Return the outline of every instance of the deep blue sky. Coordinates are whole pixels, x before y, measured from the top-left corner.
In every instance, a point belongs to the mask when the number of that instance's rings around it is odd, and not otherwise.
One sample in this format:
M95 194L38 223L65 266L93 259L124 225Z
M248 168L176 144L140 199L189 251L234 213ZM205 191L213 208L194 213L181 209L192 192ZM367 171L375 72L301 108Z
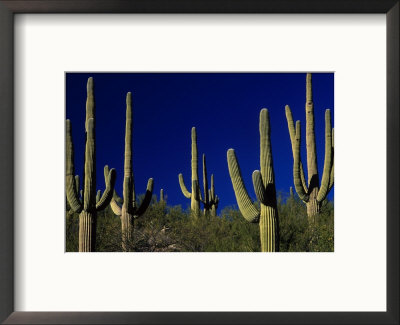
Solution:
M122 196L126 98L126 92L132 91L133 109L133 165L136 191L137 195L145 192L148 178L154 177L154 192L158 197L161 187L168 197L168 204L187 208L190 202L181 192L178 181L178 174L182 173L189 190L191 183L191 129L194 125L197 130L199 161L199 175L202 191L202 154L206 153L208 177L214 174L216 192L220 199L219 211L226 206L237 205L228 171L226 153L229 148L235 149L249 195L255 199L251 178L252 171L259 168L259 113L262 108L268 108L270 116L272 148L277 191L288 192L293 183L292 168L293 160L284 107L287 103L292 110L294 120L302 120L302 161L306 163L305 136L305 73L66 73L66 118L71 119L75 154L75 172L82 177L84 150L84 127L87 78L93 76L95 85L96 119L97 189L104 189L103 167L107 164L117 171L116 191ZM327 107L331 109L333 120L334 96L334 73L313 73L313 95L315 114L318 163L320 180L322 176L324 153L324 112ZM333 200L333 188L328 198Z

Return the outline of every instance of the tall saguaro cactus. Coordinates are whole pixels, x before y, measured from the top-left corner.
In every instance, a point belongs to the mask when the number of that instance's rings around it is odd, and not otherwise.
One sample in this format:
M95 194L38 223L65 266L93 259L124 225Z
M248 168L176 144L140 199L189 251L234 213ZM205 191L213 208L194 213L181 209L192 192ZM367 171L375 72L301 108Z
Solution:
M179 173L179 183L183 194L186 198L191 199L191 209L194 216L200 216L200 207L201 195L198 174L198 162L197 141L196 128L192 126L191 135L191 153L192 157L191 164L191 175L192 173L191 181L192 185L190 193L184 183L183 175Z
M312 76L308 73L306 77L306 102L305 106L306 114L306 136L307 164L308 184L306 184L305 179L303 166L301 162L300 152L301 134L300 121L297 121L295 126L293 120L292 113L288 105L285 106L286 115L293 154L293 174L295 189L300 199L306 204L308 217L311 224L315 223L315 217L320 211L322 202L326 197L333 185L334 181L334 159L333 161L334 146L333 137L334 131L331 125L331 117L329 108L325 112L325 156L323 173L320 187L317 163L317 158L315 138L314 106L312 92Z
M101 197L96 201L96 179L95 156L95 108L93 79L89 78L87 85L86 120L85 124L86 134L86 139L83 187L82 201L79 196L79 178L75 177L74 158L71 124L70 120L66 120L66 193L68 202L72 210L79 213L79 252L90 252L95 250L95 230L97 211L103 210L111 201L114 189L115 179L115 169L108 170L108 166L104 166L104 173L106 188Z
M256 208L249 196L245 187L235 153L234 149L229 149L227 155L228 167L236 198L239 208L244 218L250 222L258 222L260 230L261 252L270 252L279 251L279 232L276 193L273 165L270 136L270 128L268 110L263 108L260 113L259 129L260 133L260 170L255 170L252 175L254 190L260 203L260 209Z
M111 202L111 207L114 213L121 217L122 239L122 249L125 251L129 250L128 244L132 239L134 224L134 220L143 215L151 201L154 183L152 177L148 181L146 191L144 198L139 206L136 201L134 178L132 164L132 102L131 93L129 91L126 97L126 123L125 142L124 165L123 197L123 203L121 207L114 196Z

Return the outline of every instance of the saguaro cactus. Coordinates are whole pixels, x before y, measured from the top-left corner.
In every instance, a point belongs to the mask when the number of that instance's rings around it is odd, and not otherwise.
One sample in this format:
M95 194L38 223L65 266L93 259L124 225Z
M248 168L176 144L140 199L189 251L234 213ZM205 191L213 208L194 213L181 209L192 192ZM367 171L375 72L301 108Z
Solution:
M207 169L206 164L206 157L204 153L203 155L203 182L204 196L204 200L201 200L203 204L204 208L204 214L211 212L211 216L216 216L216 211L218 206L219 200L218 196L215 195L214 178L213 173L211 176L211 187L209 190L208 185Z
M317 163L317 157L315 139L314 114L314 109L312 93L312 78L311 74L307 74L306 79L306 102L305 106L306 114L306 139L308 185L306 185L303 167L300 156L301 131L300 126L300 121L297 121L295 128L293 121L292 113L288 105L285 106L286 115L294 160L293 167L293 174L295 189L299 197L307 205L307 213L310 223L313 224L316 216L320 211L322 201L324 200L332 187L334 182L334 166L333 161L334 146L333 137L334 131L331 125L331 117L329 108L325 112L325 157L323 173L320 187Z
M215 193L214 179L214 175L212 173L211 178L211 188L209 189L209 193L211 210L211 214L212 216L216 216L219 202L219 198Z
M272 155L270 139L270 128L268 110L263 108L260 113L260 120L259 124L260 136L260 170L255 170L252 175L254 190L260 203L260 210L255 206L251 200L246 190L234 150L230 148L227 153L228 167L236 198L239 208L244 218L250 222L258 222L260 230L261 252L270 252L279 251L279 232L276 193L274 175Z
M186 186L184 182L183 175L179 173L179 183L183 194L186 198L191 199L191 209L194 216L199 216L200 212L200 207L201 195L199 182L198 175L198 160L197 145L197 141L196 128L192 126L191 134L191 138L192 142L191 147L191 156L192 154L191 167L192 174L191 181L192 185L191 192L188 191Z
M191 206L192 214L197 218L200 214L200 202L202 202L204 207L204 214L211 210L212 210L213 205L216 213L216 208L218 205L217 199L219 201L218 197L216 197L214 192L214 202L211 198L211 194L208 188L208 183L206 163L206 158L204 153L203 156L203 177L204 197L204 201L202 197L198 175L198 162L197 139L196 130L193 126L191 131L192 145L192 160L191 164L192 170L192 185L191 192L188 191L183 178L183 174L178 174L179 182L183 195L187 198L191 199Z
M161 202L165 202L164 194L164 190L162 188L160 191L160 197L159 201Z
M96 203L96 179L95 156L95 116L94 114L95 106L93 84L93 79L89 78L87 85L86 120L85 126L86 132L86 141L84 171L84 181L83 185L82 202L79 196L79 178L75 177L74 156L72 137L71 124L70 120L66 120L66 193L68 202L72 210L79 213L79 252L90 252L95 250L95 228L97 211L104 209L110 203L113 193L115 181L115 169L108 170L108 166L104 166L104 173L106 188L100 199Z
M146 192L144 198L139 206L136 201L134 179L132 164L132 102L131 93L128 91L126 98L126 123L125 142L124 165L123 197L123 203L121 207L117 201L117 194L115 194L111 202L111 207L114 213L121 217L122 239L122 249L125 251L129 250L129 243L132 239L134 224L134 220L143 215L151 201L154 183L152 177L148 180Z

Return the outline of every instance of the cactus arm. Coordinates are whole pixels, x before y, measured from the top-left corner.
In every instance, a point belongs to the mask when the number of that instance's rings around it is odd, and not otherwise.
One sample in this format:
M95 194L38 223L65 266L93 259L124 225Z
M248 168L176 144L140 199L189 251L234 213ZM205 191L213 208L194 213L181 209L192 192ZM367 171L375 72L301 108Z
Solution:
M192 194L188 191L186 186L185 185L184 181L183 176L182 174L179 174L179 182L181 190L183 194L186 198L190 199Z
M114 188L113 195L113 196L110 203L111 208L115 215L120 216L122 215L122 208L121 206L123 201L121 197L120 199ZM121 205L119 204L120 202L121 204Z
M227 153L228 168L230 176L239 208L244 218L250 222L257 222L259 218L260 213L253 204L246 190L241 174L240 170L235 153L234 149L229 149Z
M294 124L291 110L288 104L285 106L285 111L287 120L288 128L292 147L293 159L294 157L294 150L296 133ZM307 192L308 190L305 179L304 171L303 166L301 160L300 161L300 173L301 181L303 188L304 192Z
M152 198L152 194L154 185L153 177L148 180L146 191L144 198L141 203L135 214L134 213L135 218L139 217L144 214L150 203Z
M77 191L75 178L74 175L74 155L72 137L71 123L69 119L66 122L66 194L68 202L72 210L79 213L83 209L82 204L79 199L79 196Z
M85 153L85 164L84 171L85 169L84 195L83 202L84 206L83 209L87 212L91 210L95 207L96 184L95 161L95 140L94 119L90 118L87 122L87 126L88 130L87 135Z
M257 197L257 198L261 203L266 204L265 191L265 189L263 183L261 174L259 170L255 170L252 175L253 185L255 193Z
M75 179L74 177L75 182L76 192L79 193L80 185L80 179L79 175L75 175Z
M99 211L104 209L110 203L113 198L114 189L116 176L116 172L115 169L111 169L110 171L107 165L104 168L104 175L106 187L105 190L96 205L96 210Z
M162 188L160 191L160 202L163 201L164 201L164 193Z
M209 195L211 200L214 200L215 198L215 191L214 180L214 176L212 173L211 178L210 194Z
M325 156L323 173L322 177L321 184L317 197L317 202L322 202L326 197L329 191L329 186L332 164L332 133L331 120L330 111L328 108L325 112Z
M115 200L114 198L113 198L110 203L111 208L114 214L118 216L121 216L122 214L122 210L121 208Z
M101 190L98 190L96 196L96 206L99 201L101 197Z
M328 192L333 187L334 181L334 128L332 128L332 164L330 177L329 182L329 187Z
M300 199L306 202L309 200L309 195L305 192L301 182L300 171L300 148L301 136L300 121L296 121L296 132L294 156L293 173L293 174L295 189Z

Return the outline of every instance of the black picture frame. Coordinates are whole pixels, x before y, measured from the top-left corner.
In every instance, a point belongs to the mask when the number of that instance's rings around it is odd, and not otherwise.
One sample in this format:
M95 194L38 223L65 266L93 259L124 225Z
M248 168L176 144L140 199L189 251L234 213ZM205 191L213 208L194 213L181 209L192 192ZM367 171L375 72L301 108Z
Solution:
M399 0L131 0L29 0L0 0L0 197L0 320L8 324L181 324L328 324L399 324L399 168L400 164L399 157L399 88L399 19L400 7ZM387 312L122 312L14 312L14 205L20 203L14 193L14 116L13 101L14 15L20 13L227 13L364 13L386 13L387 33L387 204ZM385 177L376 173L377 177Z

